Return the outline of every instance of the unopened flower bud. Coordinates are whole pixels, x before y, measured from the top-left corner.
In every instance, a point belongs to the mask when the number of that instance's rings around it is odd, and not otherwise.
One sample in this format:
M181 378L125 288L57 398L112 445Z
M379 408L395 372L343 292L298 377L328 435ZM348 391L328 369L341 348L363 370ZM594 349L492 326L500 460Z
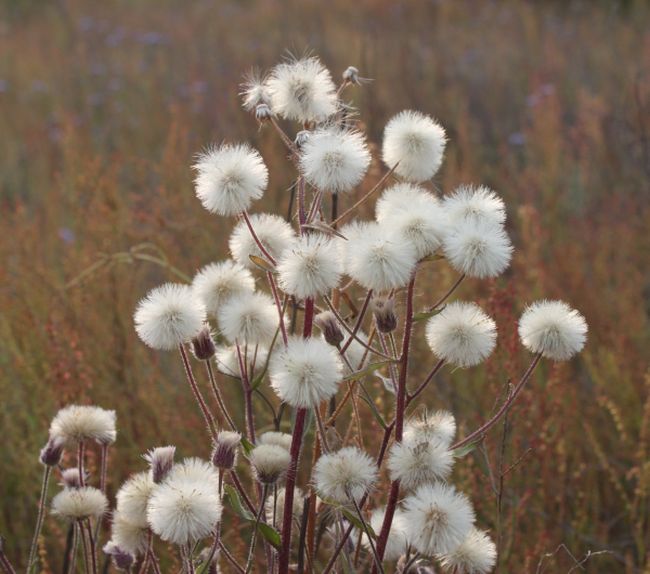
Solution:
M129 571L131 568L135 560L134 556L110 540L103 548L104 553L111 557L115 566L118 570Z
M397 318L394 309L394 299L378 296L372 299L371 307L376 321L378 331L385 333L389 333L395 330L397 326Z
M320 313L314 318L314 322L321 331L327 343L335 347L338 347L344 339L344 335L340 328L335 316L331 311L325 311Z
M271 118L272 113L270 107L265 103L260 103L255 109L255 116L258 121L262 122L267 120Z
M214 444L212 455L212 462L214 466L220 469L228 470L232 469L235 465L239 445L241 441L241 436L239 432L226 431L222 431L217 434Z
M216 352L216 347L211 333L209 327L205 326L199 333L199 334L192 339L192 349L193 353L198 360L206 361L212 358Z
M60 484L66 488L74 489L79 488L82 486L81 476L78 468L75 467L66 469L61 472L61 480ZM89 474L83 471L84 485Z
M354 84L360 84L359 70L355 66L350 66L343 72L342 77L344 81Z
M40 453L40 462L47 466L57 466L61 460L63 452L64 441L61 437L55 436L57 437L50 438L45 446Z
M304 145L311 135L311 133L307 130L300 130L296 135L294 143L296 143L295 144L299 151L303 145Z
M172 468L174 464L175 446L168 446L164 447L158 447L151 450L142 457L149 463L150 467L152 481L156 484L160 484L165 478Z

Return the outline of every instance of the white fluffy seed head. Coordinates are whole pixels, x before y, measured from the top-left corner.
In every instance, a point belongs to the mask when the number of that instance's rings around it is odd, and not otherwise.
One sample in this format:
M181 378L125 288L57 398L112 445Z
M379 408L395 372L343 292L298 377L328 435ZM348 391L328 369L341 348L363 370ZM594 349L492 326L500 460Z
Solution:
M410 419L405 426L403 436L404 442L413 442L428 441L442 444L444 446L449 447L453 441L456 431L456 423L452 414L447 411L440 410L432 413L424 412L419 417Z
M434 203L440 205L438 198L421 186L416 184L405 182L400 182L386 189L377 201L375 206L376 220L381 222L401 212L410 212L414 204L418 205L430 203Z
M358 502L374 485L378 476L375 462L366 453L355 447L345 447L338 451L321 456L314 467L313 480L317 491L322 498L345 504L350 502L351 498Z
M230 346L221 346L217 348L215 358L217 364L217 368L221 373L234 378L241 379L241 371L236 346L232 345ZM258 376L263 370L265 366L268 354L266 347L258 346L256 354L254 349L249 350L247 357L242 356L242 360L245 364L248 360L247 370L249 377L254 378Z
M269 431L260 435L258 440L258 444L263 444L280 446L289 452L291 445L292 439L292 435L288 433L281 432L275 431Z
M250 215L250 222L259 240L274 259L278 259L284 250L288 248L296 238L292 226L279 216L263 213ZM245 221L240 221L235 227L229 240L229 248L233 259L246 268L256 268L250 257L252 255L264 259L263 255L252 235Z
M387 291L405 286L409 282L417 262L417 254L415 248L412 244L403 241L390 227L377 224L369 224L356 232L353 242L346 246L346 261L345 266L347 274L363 287L379 292Z
M398 204L393 199L395 192L391 193L378 208L377 213L378 222L392 229L402 241L410 243L414 246L418 260L432 255L440 248L445 237L449 230L447 214L438 200L432 195L426 192L411 193L410 191L403 194L407 196L406 200Z
M439 314L435 315L428 320L426 328L426 338L430 348L436 355L447 362L460 367L470 367L478 364L487 358L492 352L496 345L497 334L495 322L474 303L458 302L451 302Z
M111 540L123 550L135 556L142 554L146 551L147 543L147 534L148 528L142 528L129 522L119 510L112 513L111 534Z
M323 66L318 58L309 57L297 60L291 59L276 66L271 72L265 83L270 99L271 107L274 113L286 119L301 122L321 122L333 114L337 109L338 102L336 92L336 87L328 70Z
M76 445L80 441L93 440L101 444L113 444L116 439L116 415L115 411L103 409L99 407L93 406L70 405L58 411L51 423L49 431L50 437L69 447Z
M261 293L245 293L231 298L220 307L218 314L218 323L221 334L231 343L238 341L240 345L247 343L251 348L248 352L252 352L252 346L260 344L267 345L271 342L279 323L277 308L270 297Z
M194 278L192 286L195 295L203 304L208 315L216 318L220 306L233 296L255 291L255 282L251 272L240 264L230 260L221 262L209 264L200 269Z
M269 369L271 385L275 392L283 401L296 408L313 408L318 406L321 401L327 400L336 394L342 373L342 364L337 351L322 339L291 337L288 342L287 346L274 353L270 362Z
M496 225L503 225L506 218L505 204L501 198L492 190L484 186L461 185L444 199L443 205L451 222L456 223L466 221L477 223L483 222Z
M442 483L420 486L417 491L405 499L403 506L407 537L410 543L417 551L426 556L432 556L438 554L451 552L461 544L469 533L473 525L475 518L474 512L466 496L457 492L452 486L448 486Z
M403 512L399 508L395 510L393 519L386 544L383 559L389 561L393 561L397 560L403 555L405 555L408 547L408 541L406 535L406 531ZM379 535L382 527L385 515L385 508L377 508L371 513L370 520L370 525L375 534ZM365 547L370 549L370 544L365 534L362 539Z
M148 451L143 457L149 463L150 469L150 478L153 483L158 484L164 480L174 465L174 461L176 446L171 446L160 447L156 447Z
M496 562L497 553L495 544L486 533L473 527L463 542L450 553L437 556L444 571L453 574L487 574L491 572Z
M286 249L278 262L277 269L280 288L287 293L301 299L325 294L338 285L342 274L342 265L338 251L333 241L322 234L307 234L298 239L290 248Z
M289 466L291 458L289 451L285 448L276 444L260 444L250 451L249 460L257 478L261 483L267 485L274 484L283 478Z
M79 488L82 484L80 473L78 467L71 467L73 468L68 468L61 471L61 480L60 485L64 486L64 488ZM84 482L87 478L87 474L84 470Z
M509 238L502 225L495 224L484 221L477 223L471 220L464 220L454 224L445 238L443 247L445 255L453 267L460 272L472 277L483 278L499 276L509 265L512 255L513 248Z
M281 488L277 490L277 495L274 502L274 496L269 496L266 501L265 506L265 513L267 522L276 526L282 525L283 521L284 504L285 500L285 488ZM299 525L303 513L304 503L304 494L300 488L296 488L294 493L292 513L293 521L293 525Z
M78 520L88 518L100 518L108 508L108 502L105 495L97 488L87 486L73 489L67 488L59 492L53 499L51 504L52 514L71 520Z
M253 201L262 197L268 182L268 171L259 152L246 144L231 145L227 144L209 150L199 156L193 167L197 172L195 179L195 191L203 206L210 212L225 216L233 216L248 210Z
M149 472L140 472L130 477L121 487L117 493L116 498L116 503L117 509L123 516L128 521L134 525L143 528L147 528L147 516L146 512L148 500L155 485Z
M320 190L335 193L346 192L357 186L363 179L368 169L371 159L364 137L359 132L351 131L343 131L332 128L318 130L310 134L300 151L300 170L309 184Z
M533 353L540 353L546 358L557 361L564 361L581 351L585 344L587 335L588 327L584 317L578 312L562 301L552 301L542 300L534 303L528 307L522 315L519 322L519 335L524 346Z
M404 441L394 443L390 450L387 462L391 480L399 480L402 487L407 490L412 490L423 484L433 482L437 480L447 480L453 465L453 456L450 450L444 445L440 443L424 441Z
M242 105L246 111L254 111L260 105L264 104L269 105L270 101L270 96L267 88L265 84L265 80L257 71L253 70L244 77L244 81L240 86L240 95L242 98Z
M392 118L385 127L382 152L384 162L390 169L397 164L396 173L408 181L421 182L432 178L436 173L441 165L447 138L444 129L430 117L419 112L411 111L403 111Z
M218 477L213 467L206 462L195 459L190 459L174 467L164 482L154 488L147 506L147 519L152 530L165 541L179 545L192 544L208 536L213 532L221 517L222 505L218 493Z
M145 344L154 349L161 350L173 350L199 334L203 327L206 317L205 308L189 286L171 283L167 283L152 290L139 302L134 315L135 328L138 335Z

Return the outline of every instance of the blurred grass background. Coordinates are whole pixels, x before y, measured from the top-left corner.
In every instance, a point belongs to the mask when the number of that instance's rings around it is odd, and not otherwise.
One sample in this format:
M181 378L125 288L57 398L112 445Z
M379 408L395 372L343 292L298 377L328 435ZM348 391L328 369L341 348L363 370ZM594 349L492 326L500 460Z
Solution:
M206 214L192 192L191 156L212 141L249 139L260 149L271 171L270 190L256 208L284 212L293 173L275 136L241 110L237 93L242 74L253 66L265 68L277 62L287 48L300 54L309 47L338 75L350 64L376 81L348 91L372 140L379 143L386 119L403 108L415 108L436 116L449 132L450 146L436 183L443 191L473 181L491 186L506 198L516 255L509 275L490 283L466 282L458 296L476 299L499 318L500 349L488 364L476 370L445 372L424 399L428 406L452 408L464 433L486 418L509 378L516 378L530 359L517 343L516 319L526 303L541 297L563 298L582 311L591 326L587 350L570 364L543 365L504 427L494 432L484 447L459 463L455 476L476 503L480 524L500 540L500 572L566 572L589 551L608 550L583 564L588 572L650 572L650 398L649 347L650 263L650 6L647 2L385 1L212 1L150 0L101 2L16 0L0 2L0 206L2 223L0 281L0 532L8 538L7 552L18 564L25 558L35 516L40 473L37 457L54 410L69 401L92 402L117 410L120 434L111 462L110 494L131 470L143 468L138 456L152 445L175 443L183 454L207 455L207 445L198 442L201 424L176 357L148 351L136 338L130 317L137 301L153 285L178 278L169 268L138 258L143 254L166 260L190 276L201 264L224 257L231 221ZM427 301L450 284L454 276L441 265L428 268L418 283ZM65 529L49 518L47 565L59 572ZM433 357L421 348L413 365L414 377L429 370ZM84 282L65 286L98 260L104 262ZM152 244L116 259L101 259L145 243ZM239 390L233 385L229 400L238 405Z

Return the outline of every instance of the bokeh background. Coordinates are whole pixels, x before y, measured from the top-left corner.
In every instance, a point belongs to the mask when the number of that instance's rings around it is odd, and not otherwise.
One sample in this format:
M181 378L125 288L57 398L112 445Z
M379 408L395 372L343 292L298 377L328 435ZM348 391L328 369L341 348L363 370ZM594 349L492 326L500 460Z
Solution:
M570 364L543 365L507 421L457 467L456 478L476 504L481 523L500 541L499 572L567 572L590 552L605 551L582 564L588 572L650 573L650 374L648 367L650 292L650 7L646 1L439 1L117 0L106 2L17 0L0 2L0 527L10 558L22 564L34 522L41 470L36 459L55 409L70 401L93 402L118 411L120 437L111 459L109 493L133 470L144 468L139 455L153 445L176 443L182 454L207 455L199 419L176 357L150 352L135 338L131 316L137 300L153 285L192 274L202 264L224 257L232 221L206 214L192 192L191 157L210 142L248 139L260 149L271 171L270 190L255 209L285 211L293 172L275 135L242 111L237 93L242 74L252 67L269 68L289 49L299 54L311 48L338 76L350 64L375 81L345 93L360 109L360 120L376 143L389 116L407 107L433 114L448 130L451 144L435 184L444 192L463 182L488 184L505 197L516 254L510 273L492 282L466 281L458 296L473 297L499 318L500 346L494 357L480 369L444 373L424 397L427 406L453 408L463 434L484 420L502 394L506 380L516 378L530 359L516 340L516 320L525 303L541 297L563 298L582 311L591 326L587 349ZM65 529L55 519L46 520L45 571L59 572ZM419 282L422 292L442 293L454 278L443 266L431 267ZM429 370L433 357L422 347L413 366L414 377ZM240 403L238 388L225 390L235 411ZM371 170L371 181L383 172L378 162Z

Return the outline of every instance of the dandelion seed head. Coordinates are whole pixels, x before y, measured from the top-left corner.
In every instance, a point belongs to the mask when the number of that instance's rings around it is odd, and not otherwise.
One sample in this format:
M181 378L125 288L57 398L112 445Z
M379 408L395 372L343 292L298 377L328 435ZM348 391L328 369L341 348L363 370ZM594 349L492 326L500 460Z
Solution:
M419 112L411 111L403 111L392 118L385 127L382 151L384 163L390 168L396 166L395 172L408 181L419 182L425 181L433 177L441 165L447 140L445 130L431 118Z
M491 572L496 562L497 553L495 544L489 537L486 532L472 528L461 544L448 554L442 554L437 557L444 571L456 574L487 574Z
M261 434L258 440L258 444L264 444L280 446L289 452L291 446L292 440L292 435L288 433L281 432L275 431L269 431Z
M370 165L371 157L364 138L359 132L351 131L343 131L332 128L318 130L312 134L301 147L300 154L300 170L309 184L322 191L337 193L349 191L361 183Z
M289 466L291 458L288 450L282 446L275 444L260 444L250 451L249 458L250 463L255 473L256 479L263 484L274 484L283 478Z
M209 264L200 269L194 278L192 286L195 295L203 304L209 316L216 318L221 305L233 296L248 293L253 293L255 289L255 281L250 271L240 264L231 260L227 260L222 262Z
M263 213L250 216L250 222L259 240L274 259L278 259L284 250L288 248L296 238L292 226L279 216ZM256 267L250 258L251 255L262 259L266 259L251 234L245 221L240 221L235 227L229 240L229 247L232 257L241 265L249 269Z
M411 490L423 484L447 479L453 466L453 456L450 450L444 445L440 443L424 441L405 441L394 443L389 452L387 463L392 481L399 480L402 487L407 490Z
M149 472L141 472L131 476L121 487L118 491L116 497L116 501L117 509L121 512L125 519L134 525L143 528L147 528L147 515L146 513L147 503L155 484L152 479Z
M416 491L405 499L403 505L407 537L412 546L423 555L428 556L451 552L461 544L469 533L473 525L475 518L474 512L466 496L458 492L451 486L440 483L420 486Z
M247 293L230 298L220 309L218 315L218 322L221 334L231 343L239 342L240 346L247 342L251 353L253 345L269 345L279 324L278 312L274 302L270 297L262 293Z
M363 234L356 234L354 244L347 247L346 260L346 270L349 276L364 288L380 292L387 291L405 286L409 282L417 262L417 256L415 248L412 244L405 242L388 226L383 226L379 224L370 224L363 229Z
M286 249L278 262L277 269L280 288L287 293L301 299L325 294L338 285L342 275L342 265L335 244L327 237L321 234L307 234L298 239L290 248Z
M447 411L440 410L432 413L424 412L421 416L408 420L404 428L403 439L406 442L415 442L428 441L442 444L444 446L449 447L454 439L456 432L456 423L452 414Z
M116 510L112 515L111 530L111 541L123 550L135 556L142 554L146 551L147 545L147 528L142 528L129 522L120 511Z
M487 187L464 185L460 186L444 199L443 205L452 223L467 221L477 224L482 222L495 225L503 225L506 218L505 205L502 199L493 191Z
M249 209L253 201L261 198L267 186L268 180L268 171L259 152L246 144L235 145L225 144L200 154L196 162L193 166L197 173L195 179L195 191L202 204L208 211L224 216L232 216L237 215Z
M271 72L265 83L270 99L271 107L274 113L286 119L301 122L321 122L333 114L337 109L338 102L336 92L336 87L329 72L322 64L318 58L311 57L300 59L292 59L276 66Z
M134 319L136 331L141 340L151 348L159 350L174 350L180 345L187 342L200 333L204 326L206 316L204 307L189 286L171 283L167 283L151 290L139 303L134 314Z
M278 526L283 524L284 507L286 491L284 487L277 490L277 495L275 501L273 496L268 497L265 504L265 511L266 519L269 524L274 524ZM304 502L304 492L299 488L295 488L292 509L292 515L294 524L299 522L303 514ZM272 519L275 515L275 520Z
M270 97L267 86L265 84L265 80L258 71L253 70L244 77L244 81L240 86L240 95L242 99L242 105L246 111L254 111L259 105L269 105L270 101Z
M296 408L314 408L322 401L330 399L337 391L342 372L342 363L336 351L322 339L290 337L286 347L277 351L272 356L269 368L271 385L275 392L283 401Z
M98 489L93 487L86 486L78 488L66 488L53 497L51 505L52 514L57 515L70 520L79 520L87 518L100 518L108 508L108 502L105 495Z
M393 515L393 519L386 544L383 558L387 561L394 561L407 553L408 543L404 521L404 517L402 512L398 507ZM370 520L370 526L377 536L381 531L385 515L385 508L377 508L371 513ZM370 545L366 535L364 535L362 540L365 547L370 549Z
M214 487L215 491L218 489L218 474L214 467L208 462L202 459L195 457L191 457L183 460L181 463L174 465L168 474L165 482L169 483L184 482L188 483L195 482L210 487Z
M376 465L369 455L355 447L345 447L338 451L323 455L318 459L313 472L313 481L320 496L325 499L330 499L336 502L344 504L349 503L351 498L358 502L374 485L378 477Z
M540 353L546 358L557 361L564 361L581 351L585 344L587 335L588 327L584 317L578 312L562 301L552 301L542 300L534 303L528 307L522 315L519 322L519 335L524 346L533 353Z
M58 411L51 423L49 431L50 438L70 447L75 446L79 441L92 440L105 445L114 443L116 439L116 415L115 411L93 406L69 405Z
M487 358L495 348L497 335L495 322L474 303L454 302L447 305L439 314L435 315L428 320L426 328L426 338L430 348L436 355L447 362L460 367L470 367L478 364Z
M460 272L472 277L483 278L499 276L509 265L512 255L513 248L507 233L502 226L483 221L478 223L467 219L454 224L445 238L443 247L445 255L453 267Z

